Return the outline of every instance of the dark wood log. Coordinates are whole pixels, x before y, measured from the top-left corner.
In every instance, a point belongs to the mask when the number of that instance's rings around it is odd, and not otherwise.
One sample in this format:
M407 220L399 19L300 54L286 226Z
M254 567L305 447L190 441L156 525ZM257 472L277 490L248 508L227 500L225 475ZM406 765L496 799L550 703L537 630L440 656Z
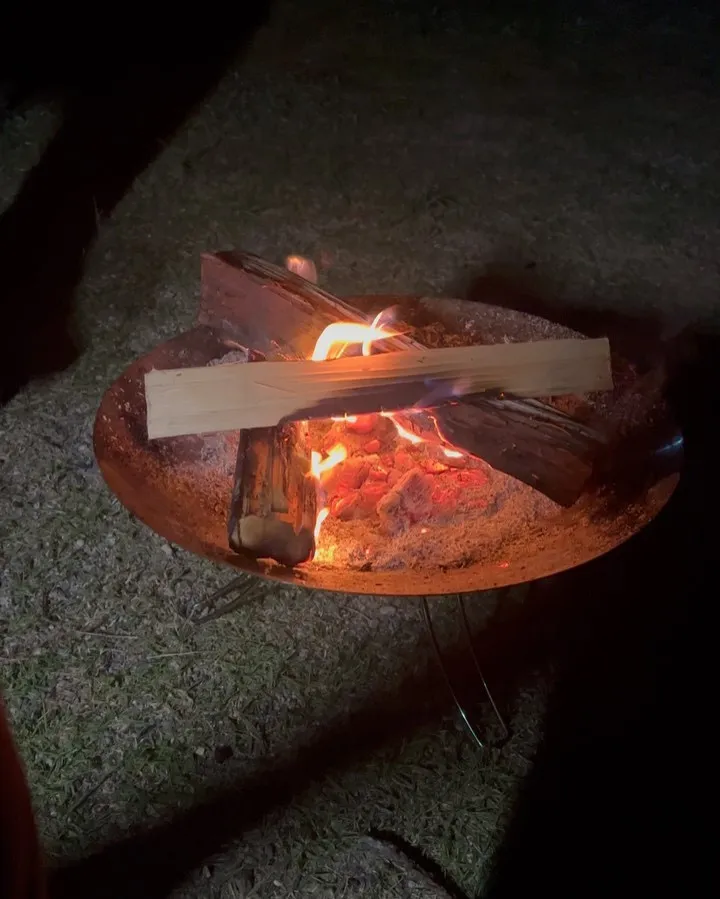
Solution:
M315 479L307 476L310 470L310 456L307 425L303 422L295 422L279 427L242 430L240 434L228 520L229 545L235 552L259 559L271 559L282 565L293 567L309 560L314 554L314 528L316 519L317 491ZM291 346L269 339L263 329L261 317L236 317L231 306L227 319L211 315L206 316L248 351L248 363L277 359L300 358ZM203 288L203 293L213 295L214 289L211 285Z
M476 406L474 397L466 401L412 414L398 413L393 416L404 429L432 443L442 443L483 459L495 469L503 471L507 468L505 456L511 451L513 470L522 463L525 481L560 505L571 506L578 497L578 491L590 478L593 472L593 461L604 445L603 438L587 427L559 413L548 412L544 404L539 403L536 418L529 418L525 404L514 421L512 405L504 404L502 417L488 413L486 401ZM508 421L512 422L512 445L508 441Z
M310 460L308 428L306 422L295 422L277 427L240 430L233 485L228 517L228 535L230 547L239 554L248 555L255 559L271 559L282 565L293 567L309 560L315 554L314 529L316 518L317 490L315 479L309 476ZM241 347L246 353L248 363L265 361L265 356L253 348Z
M562 505L570 505L579 497L588 481L595 455L606 440L604 433L589 427L543 402L504 395L500 397L483 396L459 403L443 426L454 444L463 449L462 442L468 442L468 451L484 459L495 468L530 485ZM309 358L319 335L328 324L341 320L369 323L367 317L349 304L288 271L249 254L224 252L202 256L200 323L218 327L263 352L276 352L278 345L284 347L290 358ZM421 344L405 335L382 341L377 350L424 349Z
M234 551L261 559L272 559L285 566L292 567L310 560L314 553L314 529L316 517L316 484L310 473L307 424L302 421L277 427L241 431L228 524L229 544Z

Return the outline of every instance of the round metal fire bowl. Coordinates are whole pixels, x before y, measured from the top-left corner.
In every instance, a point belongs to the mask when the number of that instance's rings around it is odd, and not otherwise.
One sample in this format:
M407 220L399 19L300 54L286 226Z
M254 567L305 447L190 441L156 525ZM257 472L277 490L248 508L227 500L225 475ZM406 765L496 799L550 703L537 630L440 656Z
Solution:
M358 571L309 565L290 570L274 564L250 561L232 552L227 545L226 519L233 478L226 459L221 469L207 435L147 441L143 374L151 369L200 366L227 353L231 348L224 333L201 325L162 344L132 364L105 393L95 420L94 451L107 484L130 512L164 538L190 552L263 577L314 589L378 595L437 595L487 590L531 581L578 566L604 554L623 543L649 523L667 503L677 485L682 457L682 437L673 425L660 394L651 398L653 427L633 453L619 453L611 476L603 487L591 489L576 504L509 543L502 562L479 561L466 567L429 570ZM398 304L414 311L421 308L428 319L442 322L452 330L473 332L481 343L578 336L567 329L530 315L483 304L454 300L387 297L352 298L354 306L368 310ZM613 359L617 397L622 397L623 414L632 415L635 408L648 405L648 387L623 360ZM649 471L657 474L648 481Z

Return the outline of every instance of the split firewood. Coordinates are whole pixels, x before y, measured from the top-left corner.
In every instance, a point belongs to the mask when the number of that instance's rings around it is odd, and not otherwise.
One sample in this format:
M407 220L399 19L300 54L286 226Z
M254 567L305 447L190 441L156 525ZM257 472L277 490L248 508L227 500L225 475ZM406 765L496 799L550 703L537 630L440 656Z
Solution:
M303 422L294 422L278 427L242 430L240 435L228 524L229 540L232 550L259 559L272 559L283 565L291 567L310 560L314 552L314 528L316 517L316 488L314 479L310 477L307 424Z
M277 427L244 429L240 434L228 523L229 542L232 549L259 559L270 559L292 568L311 559L315 551L314 528L317 515L317 497L315 480L310 476L310 462L307 422L291 422ZM310 281L317 281L317 273L313 263L300 257L291 256L286 259L287 268Z
M315 480L309 476L310 466L309 439L307 422L292 422L273 428L246 429L240 432L228 519L229 546L236 552L257 559L271 559L289 568L307 561L314 555L314 525L316 518L316 493ZM243 348L244 364L262 362L264 357L254 350Z
M556 396L606 390L612 387L608 340L573 339L447 348L352 357L316 362L309 360L239 364L148 372L145 377L148 433L150 438L255 427L271 427L284 422L415 408L429 408L486 391L509 392L522 397Z
M294 358L309 358L321 333L327 325L341 321L369 323L368 317L348 303L298 276L253 255L233 251L202 255L201 306L197 323L217 327L242 342L268 354L279 344L288 348ZM439 423L451 411L462 407L465 432L474 436L467 449L497 469L531 486L561 505L571 505L580 495L588 482L599 447L604 447L607 438L603 431L574 418L537 399L523 399L506 394L502 397L486 395L472 398L464 397L456 405L439 407L435 410ZM377 343L376 352L424 349L423 345L405 335L399 335ZM388 297L387 305L391 306L395 299Z

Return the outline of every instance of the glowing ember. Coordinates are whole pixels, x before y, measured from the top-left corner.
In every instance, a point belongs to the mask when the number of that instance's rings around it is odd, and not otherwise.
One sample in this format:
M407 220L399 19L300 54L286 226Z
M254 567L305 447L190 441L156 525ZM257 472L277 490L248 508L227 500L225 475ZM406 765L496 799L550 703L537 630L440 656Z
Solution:
M405 429L396 419L392 413L384 412L380 412L381 416L389 419L393 424L399 436L404 439L415 445L424 442L423 438Z
M357 422L357 415L349 415L345 414L344 416L334 417L331 418L332 421L337 422L353 423Z
M409 456L407 450L399 449L391 457L378 455L383 444L381 433L375 430L381 418L389 419L398 437L414 446L428 445L426 439L402 426L392 412L381 412L377 415L345 415L332 418L333 423L346 426L344 442L336 442L323 458L322 452L312 451L310 475L316 480L318 513L314 531L316 550L314 560L327 562L334 553L332 547L319 548L319 539L323 525L330 515L345 522L377 514L386 530L404 526L427 514L427 508L438 509L445 506L452 510L456 500L451 491L434 488L428 479L430 475L448 471L448 466L430 458ZM311 359L317 361L340 358L350 344L361 344L363 356L371 355L375 341L395 336L387 327L393 320L393 309L388 309L379 313L371 324L340 322L329 325L318 338ZM466 454L442 444L439 448L447 459L460 459ZM445 442L432 415L423 410L434 423L438 438ZM411 407L403 412L406 417L420 411ZM343 467L333 474L328 473L343 463ZM427 528L423 527L420 533L427 534Z

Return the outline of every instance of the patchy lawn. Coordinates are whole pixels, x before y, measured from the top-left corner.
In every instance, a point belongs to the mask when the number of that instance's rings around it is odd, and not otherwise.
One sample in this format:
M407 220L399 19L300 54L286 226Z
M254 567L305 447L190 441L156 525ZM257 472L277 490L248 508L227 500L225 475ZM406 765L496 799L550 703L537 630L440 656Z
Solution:
M0 631L3 641L0 680L33 787L42 831L51 854L71 856L192 801L205 787L251 775L423 667L431 656L417 602L315 594L267 585L240 611L199 628L189 620L203 598L231 575L169 546L131 518L107 491L94 464L90 430L101 393L133 358L191 323L198 299L198 255L203 249L239 246L278 261L289 251L332 260L324 282L335 292L446 292L487 264L534 265L561 295L617 309L691 318L714 312L718 296L720 106L708 51L690 40L702 19L673 30L668 22L647 23L636 40L595 20L552 20L543 29L524 19L476 23L399 13L382 19L365 3L349 30L334 5L315 0L300 16L281 7L246 63L232 73L103 226L79 294L80 320L89 347L75 368L48 385L34 385L0 412ZM183 891L187 897L417 895L382 859L357 871L358 839L372 829L392 831L424 851L470 896L478 892L540 732L545 682L531 677L510 711L515 737L503 750L477 751L449 716L438 715L401 739L343 767L257 828ZM7 203L52 131L54 111L39 107L6 123L0 138L2 199ZM476 603L479 616L495 602L491 596Z

